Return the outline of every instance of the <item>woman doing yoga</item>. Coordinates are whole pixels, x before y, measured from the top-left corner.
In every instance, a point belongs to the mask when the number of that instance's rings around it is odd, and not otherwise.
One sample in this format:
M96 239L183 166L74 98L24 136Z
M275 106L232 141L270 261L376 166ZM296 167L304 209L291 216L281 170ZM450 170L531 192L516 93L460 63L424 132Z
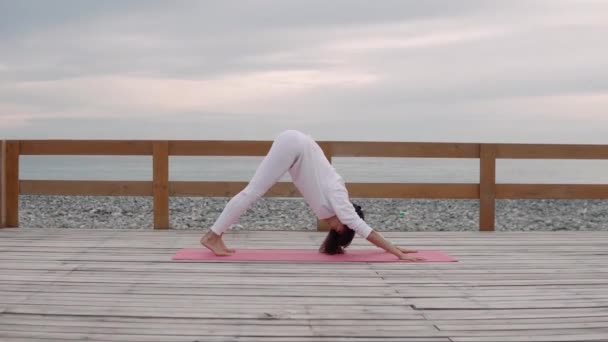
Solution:
M288 130L279 134L274 141L268 153L245 188L231 199L209 231L201 239L201 244L219 256L226 256L236 252L224 244L222 236L254 202L263 196L285 173L289 172L294 184L317 217L327 222L330 230L319 251L328 254L340 254L349 245L356 234L404 261L422 261L423 259L409 254L417 251L398 247L389 242L378 232L373 229L363 220L364 215L360 207L351 202L343 179L329 162L320 147L310 136L295 130Z

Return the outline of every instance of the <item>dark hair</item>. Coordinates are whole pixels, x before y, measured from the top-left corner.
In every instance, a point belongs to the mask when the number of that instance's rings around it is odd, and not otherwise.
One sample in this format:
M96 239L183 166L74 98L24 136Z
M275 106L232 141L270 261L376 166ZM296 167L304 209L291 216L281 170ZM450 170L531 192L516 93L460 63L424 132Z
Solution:
M327 236L321 246L319 250L323 253L331 255L344 253L344 248L348 247L354 238L355 232L347 226L345 226L345 229L340 233L334 230L330 230ZM364 219L364 214L361 207L353 203L353 206L358 215L362 219Z

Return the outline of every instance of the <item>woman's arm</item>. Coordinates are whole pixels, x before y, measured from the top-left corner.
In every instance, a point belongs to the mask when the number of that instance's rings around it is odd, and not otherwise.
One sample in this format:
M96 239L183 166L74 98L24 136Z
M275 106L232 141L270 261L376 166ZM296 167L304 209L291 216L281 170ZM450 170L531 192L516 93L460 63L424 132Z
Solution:
M417 261L423 261L424 259L422 258L408 255L407 253L413 253L417 251L404 250L394 245L390 242L385 239L380 233L374 230L368 235L367 240L376 246L383 249L388 252L393 254L402 260Z
M407 253L414 253L417 251L402 249L393 245L377 232L358 216L349 198L347 190L343 183L336 185L332 190L329 199L332 206L340 222L356 232L357 234L366 239L375 245L396 256L401 260L416 261L421 261L425 259L407 255Z

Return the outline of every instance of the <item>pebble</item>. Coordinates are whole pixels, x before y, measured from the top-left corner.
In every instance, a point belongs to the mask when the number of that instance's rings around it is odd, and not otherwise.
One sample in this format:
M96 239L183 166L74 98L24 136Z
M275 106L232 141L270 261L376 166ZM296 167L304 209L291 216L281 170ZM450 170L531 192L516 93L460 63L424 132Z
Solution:
M51 227L56 228L153 229L152 198L146 197L43 196L28 196L20 196L20 226L31 228ZM389 199L353 199L354 202L362 206L366 216L366 222L372 227L380 231L479 231L479 200ZM600 200L496 200L496 231L608 230L608 201ZM303 199L297 198L261 198L247 211L231 229L238 230L316 230L316 218ZM176 197L170 199L170 226L175 229L192 229L205 230L213 224L230 198L194 198Z

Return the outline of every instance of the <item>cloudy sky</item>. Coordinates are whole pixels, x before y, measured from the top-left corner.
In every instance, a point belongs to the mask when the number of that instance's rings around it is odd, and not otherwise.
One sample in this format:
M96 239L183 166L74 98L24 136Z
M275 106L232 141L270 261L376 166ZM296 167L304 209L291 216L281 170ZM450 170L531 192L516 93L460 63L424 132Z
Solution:
M484 142L608 143L608 0L482 1L335 0L167 1L0 0L0 138L232 139L271 139L281 130L295 127L323 140L374 140Z

